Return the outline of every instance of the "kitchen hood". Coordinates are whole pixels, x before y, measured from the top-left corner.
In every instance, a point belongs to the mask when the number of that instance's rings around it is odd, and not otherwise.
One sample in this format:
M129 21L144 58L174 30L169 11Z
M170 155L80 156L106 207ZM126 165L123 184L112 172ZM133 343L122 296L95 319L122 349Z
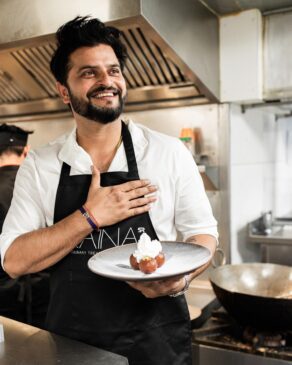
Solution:
M121 30L124 43L127 47L129 56L124 73L128 90L126 111L145 110L157 108L213 103L219 100L219 54L218 19L197 0L61 0L2 0L0 4L0 122L54 116L61 113L71 113L59 98L55 86L55 81L49 70L49 63L56 46L54 34L59 26L78 15L91 15Z

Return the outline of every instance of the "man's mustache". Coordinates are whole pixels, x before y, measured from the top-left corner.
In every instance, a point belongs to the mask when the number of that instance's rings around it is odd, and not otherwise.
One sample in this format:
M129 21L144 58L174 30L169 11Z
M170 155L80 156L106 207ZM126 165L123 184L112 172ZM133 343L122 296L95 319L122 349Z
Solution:
M104 92L110 92L116 94L121 95L121 91L118 89L112 87L108 87L100 86L94 89L89 91L86 95L89 98L99 93Z

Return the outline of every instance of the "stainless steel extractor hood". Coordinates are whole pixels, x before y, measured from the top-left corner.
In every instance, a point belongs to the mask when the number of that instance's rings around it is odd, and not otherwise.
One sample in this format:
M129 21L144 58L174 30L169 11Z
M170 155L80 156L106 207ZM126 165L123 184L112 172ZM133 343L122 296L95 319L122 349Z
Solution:
M55 87L55 81L49 70L49 61L56 47L54 33L60 25L78 15L91 15L122 30L124 42L128 48L129 58L125 71L125 77L128 89L128 95L126 107L127 111L186 105L203 104L218 101L219 91L219 47L217 18L198 1L193 0L63 0L1 0L0 5L0 121L31 118L42 115L49 116L69 112L58 96Z

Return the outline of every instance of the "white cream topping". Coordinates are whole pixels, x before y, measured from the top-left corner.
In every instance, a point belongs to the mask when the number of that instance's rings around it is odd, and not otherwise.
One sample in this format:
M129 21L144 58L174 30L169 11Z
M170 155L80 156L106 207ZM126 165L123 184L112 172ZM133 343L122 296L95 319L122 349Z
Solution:
M147 257L155 258L162 250L162 248L161 243L157 240L151 240L151 239L146 233L142 233L137 244L137 249L133 254L133 255L136 259L138 263L144 258Z

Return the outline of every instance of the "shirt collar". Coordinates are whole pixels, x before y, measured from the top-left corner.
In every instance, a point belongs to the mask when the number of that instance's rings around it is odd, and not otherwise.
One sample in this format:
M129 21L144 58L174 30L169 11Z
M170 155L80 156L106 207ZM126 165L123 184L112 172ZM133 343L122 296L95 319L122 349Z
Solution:
M84 174L91 174L91 169L92 161L90 156L82 147L78 145L76 138L76 126L70 134L69 134L58 155L59 159L64 162L71 166L71 175ZM144 152L148 142L141 128L133 123L130 119L124 122L127 124L132 137L135 152L137 163L143 158ZM115 171L127 171L127 162L123 142L117 152L112 162L108 171L110 172Z

